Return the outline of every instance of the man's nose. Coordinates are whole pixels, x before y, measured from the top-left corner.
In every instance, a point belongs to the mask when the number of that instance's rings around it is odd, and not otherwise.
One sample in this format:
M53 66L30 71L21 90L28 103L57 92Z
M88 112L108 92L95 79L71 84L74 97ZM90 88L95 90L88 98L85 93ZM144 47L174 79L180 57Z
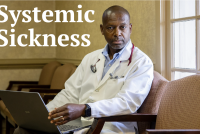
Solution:
M115 36L117 37L121 35L121 30L119 28L115 28L114 35Z

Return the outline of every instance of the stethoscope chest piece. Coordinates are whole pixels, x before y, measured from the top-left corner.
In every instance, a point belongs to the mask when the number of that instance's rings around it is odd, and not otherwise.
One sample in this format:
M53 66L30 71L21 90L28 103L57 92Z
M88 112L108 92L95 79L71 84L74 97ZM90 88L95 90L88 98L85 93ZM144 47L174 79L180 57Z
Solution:
M96 70L96 66L92 65L89 67L91 67L91 71L94 73L96 73L97 69Z

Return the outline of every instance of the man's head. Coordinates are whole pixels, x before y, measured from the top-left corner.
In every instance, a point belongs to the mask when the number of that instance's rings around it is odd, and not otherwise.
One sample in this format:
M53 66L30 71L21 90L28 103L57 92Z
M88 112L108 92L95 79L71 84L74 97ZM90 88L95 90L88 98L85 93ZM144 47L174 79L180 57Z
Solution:
M109 45L109 48L114 50L115 51L120 51L127 43L130 39L130 35L132 30L132 24L130 24L130 16L127 10L122 7L118 6L112 6L105 10L102 17L102 25L100 25L102 36L103 34L106 40Z

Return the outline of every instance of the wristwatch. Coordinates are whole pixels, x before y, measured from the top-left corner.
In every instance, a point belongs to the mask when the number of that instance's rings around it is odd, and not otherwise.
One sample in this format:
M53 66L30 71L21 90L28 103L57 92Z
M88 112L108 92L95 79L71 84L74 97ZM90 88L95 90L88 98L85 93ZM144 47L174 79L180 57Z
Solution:
M90 117L91 115L91 108L88 104L84 104L86 105L85 114L86 115L82 117Z

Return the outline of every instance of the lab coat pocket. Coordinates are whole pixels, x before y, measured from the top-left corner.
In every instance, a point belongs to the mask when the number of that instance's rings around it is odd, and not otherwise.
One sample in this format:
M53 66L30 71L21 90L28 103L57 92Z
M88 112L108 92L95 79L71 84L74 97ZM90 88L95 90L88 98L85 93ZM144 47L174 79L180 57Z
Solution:
M107 84L106 89L106 94L113 97L119 92L124 84L125 78L120 78L118 79L110 79L108 80L106 86Z

